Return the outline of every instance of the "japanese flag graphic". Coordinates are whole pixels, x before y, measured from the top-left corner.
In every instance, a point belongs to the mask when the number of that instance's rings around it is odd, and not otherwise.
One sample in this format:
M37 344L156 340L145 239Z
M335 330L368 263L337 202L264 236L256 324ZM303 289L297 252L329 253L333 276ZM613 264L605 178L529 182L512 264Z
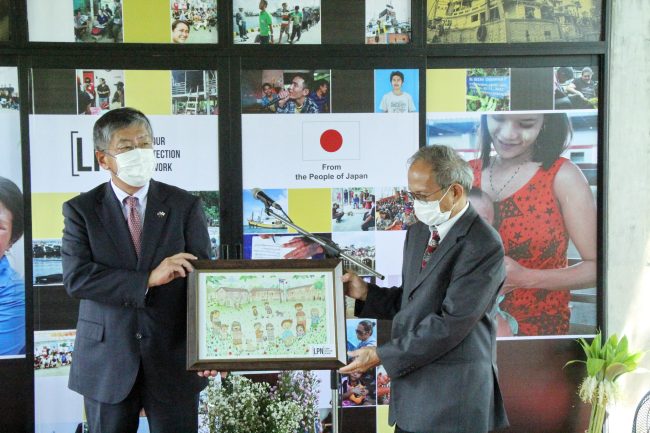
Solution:
M302 150L303 160L308 161L333 160L360 160L360 122L356 121L304 121L302 124Z

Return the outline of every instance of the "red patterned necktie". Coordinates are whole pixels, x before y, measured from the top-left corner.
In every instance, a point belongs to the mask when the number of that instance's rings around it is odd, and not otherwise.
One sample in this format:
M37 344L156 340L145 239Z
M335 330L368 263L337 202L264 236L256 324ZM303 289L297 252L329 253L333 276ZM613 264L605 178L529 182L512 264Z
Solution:
M140 215L137 209L138 201L137 197L130 196L125 199L125 203L128 209L128 216L127 220L129 229L134 247L138 258L140 258L141 247L141 243L142 223Z
M421 265L421 270L425 268L433 252L434 252L438 245L440 238L437 230L434 229L431 233L431 236L426 247L423 257Z

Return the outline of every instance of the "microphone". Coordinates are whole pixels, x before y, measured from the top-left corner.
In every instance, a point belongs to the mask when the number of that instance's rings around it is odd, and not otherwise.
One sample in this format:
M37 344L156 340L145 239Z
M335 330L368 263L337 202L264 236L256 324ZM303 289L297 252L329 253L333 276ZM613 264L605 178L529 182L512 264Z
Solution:
M277 94L273 96L270 101L267 102L262 104L262 108L267 108L276 104L282 99Z
M277 203L259 188L255 188L251 190L251 191L253 195L257 200L262 201L265 205L267 207L273 207L278 210L282 210L281 206Z

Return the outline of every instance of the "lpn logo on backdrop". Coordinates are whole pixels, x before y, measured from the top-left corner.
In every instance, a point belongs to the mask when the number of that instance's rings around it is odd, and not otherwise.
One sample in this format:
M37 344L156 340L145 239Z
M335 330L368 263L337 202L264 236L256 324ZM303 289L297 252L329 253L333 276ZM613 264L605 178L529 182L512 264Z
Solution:
M84 147L84 143L83 136L77 131L70 131L70 147L71 169L71 174L76 177L85 172L99 171L100 169L99 165L94 155L94 147L91 145Z
M306 121L302 123L302 150L303 160L308 161L331 160L358 160L361 158L360 151L360 122L356 121Z

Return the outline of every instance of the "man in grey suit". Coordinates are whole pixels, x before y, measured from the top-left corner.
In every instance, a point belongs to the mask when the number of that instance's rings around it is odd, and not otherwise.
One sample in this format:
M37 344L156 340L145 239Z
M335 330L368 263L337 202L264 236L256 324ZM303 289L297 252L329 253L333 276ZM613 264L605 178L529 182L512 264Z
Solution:
M144 407L152 432L196 432L198 427L198 393L206 384L206 379L186 370L186 276L193 270L189 260L209 258L210 246L206 220L199 200L184 190L150 179L154 168L153 131L145 114L131 108L122 108L105 113L94 125L93 136L96 158L103 169L110 171L111 180L63 204L65 222L62 247L64 285L70 296L81 300L69 387L83 395L85 409L91 433L136 433L140 410Z
M396 424L396 432L439 433L482 433L508 425L497 379L495 301L505 278L504 251L498 234L480 217L466 199L473 179L472 169L449 147L435 145L418 150L409 161L408 184L416 215L420 221L409 228L405 239L401 287L383 288L365 282L351 271L343 276L347 295L356 299L355 312L357 316L393 320L390 340L378 347L365 347L349 353L353 361L341 369L340 373L361 372L382 363L391 379L389 424Z

